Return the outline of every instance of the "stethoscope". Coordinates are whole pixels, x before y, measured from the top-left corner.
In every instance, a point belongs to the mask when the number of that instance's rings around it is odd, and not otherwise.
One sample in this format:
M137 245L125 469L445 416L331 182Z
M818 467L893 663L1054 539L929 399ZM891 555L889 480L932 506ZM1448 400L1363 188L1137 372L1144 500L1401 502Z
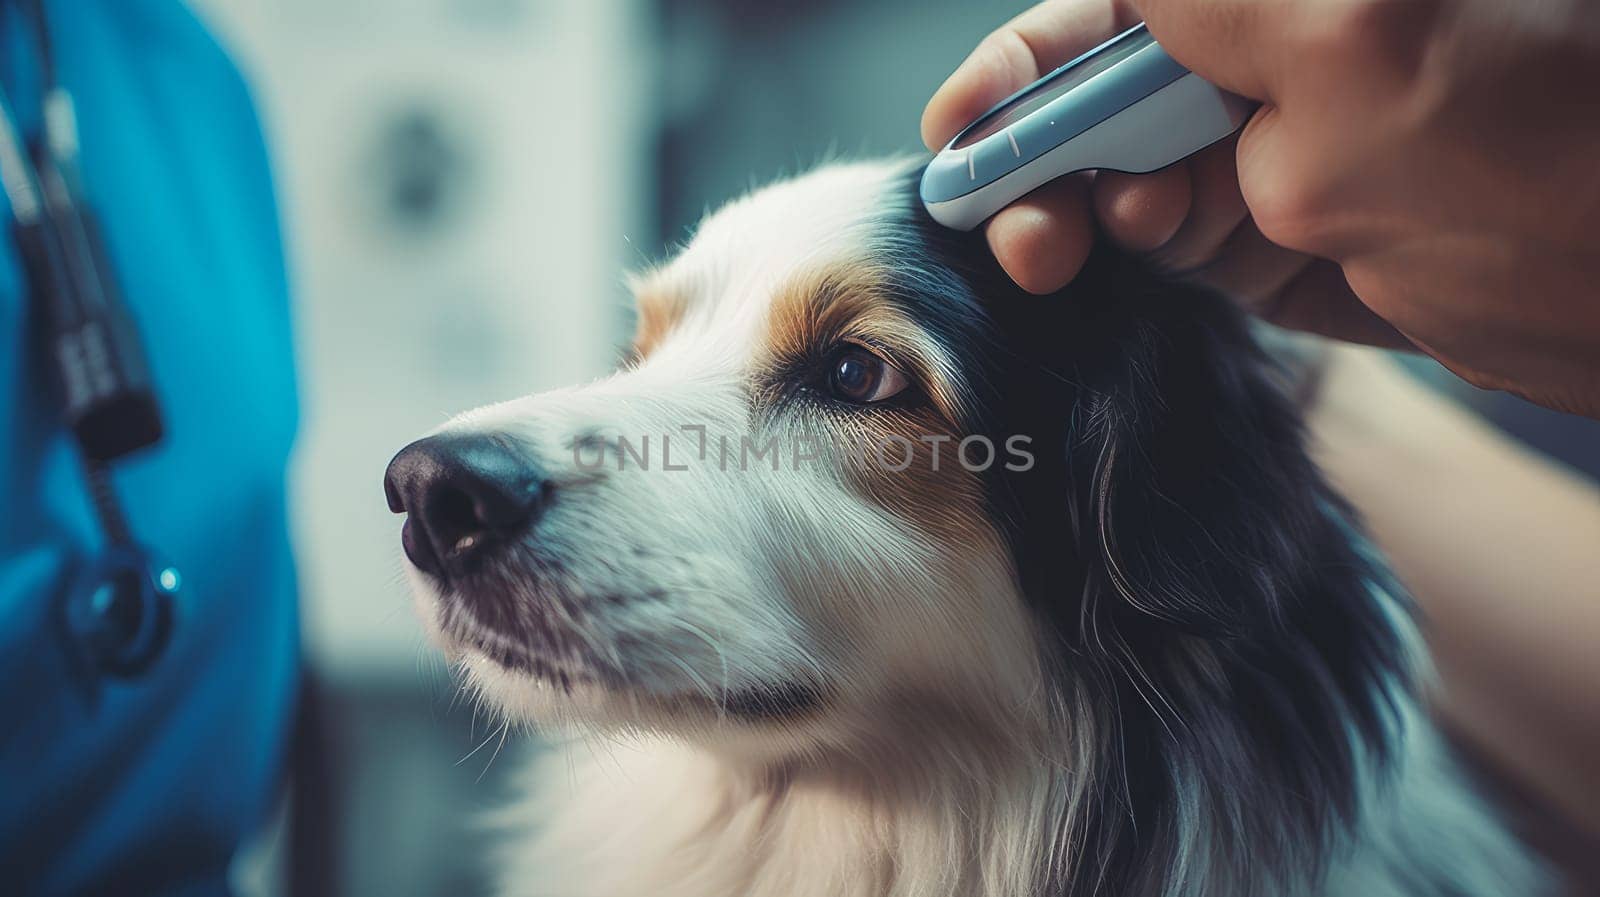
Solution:
M10 98L0 84L0 179L11 208L13 238L20 256L37 327L36 338L53 371L60 410L79 447L88 492L105 539L105 547L67 587L60 604L60 621L74 655L96 676L131 677L150 669L170 640L180 574L133 538L109 474L114 461L161 441L162 418L143 348L119 293L97 219L82 193L75 112L70 93L56 81L47 23L41 0L19 0L17 8L33 29L40 59L43 119L42 140L24 140Z

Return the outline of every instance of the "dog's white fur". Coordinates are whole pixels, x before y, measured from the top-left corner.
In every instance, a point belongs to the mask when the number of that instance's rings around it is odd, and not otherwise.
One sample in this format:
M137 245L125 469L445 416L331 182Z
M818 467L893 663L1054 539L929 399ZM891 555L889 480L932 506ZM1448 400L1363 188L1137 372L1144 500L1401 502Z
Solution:
M542 458L560 496L540 525L542 550L565 566L547 585L574 613L572 651L545 660L571 678L566 684L507 670L448 627L433 632L476 690L511 719L580 736L543 754L531 769L519 822L526 832L506 843L502 880L505 894L571 897L1030 897L1075 855L1074 809L1098 784L1081 776L1097 733L1075 731L1074 695L1055 687L1000 533L979 513L948 522L961 537L944 541L866 497L834 463L724 470L709 462L663 472L661 463L697 454L686 424L737 437L756 428L745 386L772 324L770 306L786 286L814 270L866 263L863 246L899 164L834 165L733 203L706 221L688 247L640 288L671 293L684 304L678 319L642 363L591 385L516 400L466 413L444 429L508 431ZM1417 882L1456 882L1459 894L1521 896L1532 879L1525 860L1459 778L1437 734L1409 695L1397 694L1405 749L1392 778L1372 774L1353 843L1341 846L1325 886L1294 892L1342 897L1418 896ZM1193 794L1183 812L1195 814L1175 895L1240 895L1218 858L1240 848L1224 820L1205 817L1205 794ZM824 684L829 696L821 712L770 725L729 719L711 698L722 691L796 679ZM580 467L574 444L616 448L615 438L670 437L672 460L653 444L651 470ZM413 575L423 620L439 619L438 586ZM1394 624L1412 635L1418 664L1425 662L1407 617L1396 607ZM597 661L627 683L587 679ZM791 437L811 424L789 421Z

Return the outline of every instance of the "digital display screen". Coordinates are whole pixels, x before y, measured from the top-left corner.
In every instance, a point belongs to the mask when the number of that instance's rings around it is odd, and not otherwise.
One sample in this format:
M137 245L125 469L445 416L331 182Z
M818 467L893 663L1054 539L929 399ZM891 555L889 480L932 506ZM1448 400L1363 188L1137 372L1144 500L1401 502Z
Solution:
M1094 77L1106 71L1155 41L1145 28L1126 35L1087 58L1066 66L1042 80L1025 92L991 112L968 130L951 148L958 149L967 147L1006 128Z

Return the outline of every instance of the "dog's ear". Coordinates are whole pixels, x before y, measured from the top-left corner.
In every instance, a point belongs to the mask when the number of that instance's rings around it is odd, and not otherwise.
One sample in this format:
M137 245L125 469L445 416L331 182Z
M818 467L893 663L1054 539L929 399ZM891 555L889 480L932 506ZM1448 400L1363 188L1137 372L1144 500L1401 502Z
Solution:
M983 310L988 333L977 348L976 406L993 412L980 425L997 441L1027 435L1036 463L1021 471L1001 471L994 492L997 518L1006 523L1025 593L1064 631L1082 633L1105 613L1123 614L1127 636L1141 620L1204 636L1241 635L1280 623L1292 604L1332 590L1357 589L1364 565L1353 555L1350 516L1307 457L1292 376L1268 359L1254 340L1247 317L1227 298L1162 275L1148 263L1101 244L1069 286L1051 296L1028 296L1000 269L981 234L955 235L929 224L921 232L921 243L952 264Z
M1092 454L1087 493L1076 498L1093 515L1092 544L1083 554L1095 560L1092 570L1134 611L1208 635L1239 634L1279 614L1313 572L1310 546L1325 520L1308 485L1316 476L1303 449L1298 418L1277 386L1268 380L1266 363L1235 321L1199 321L1188 313L1174 327L1141 329L1103 382L1094 385L1085 428L1076 448L1088 455L1074 460L1081 471ZM1212 302L1211 297L1175 295L1172 302Z
M1005 329L1020 336L1017 363L1036 369L1028 402L1037 427L1041 406L1065 422L1043 441L1065 446L1062 470L1020 475L1013 489L1021 494L1030 528L1045 514L1066 515L1061 532L1022 534L1036 552L1061 552L1063 538L1075 547L1077 575L1045 584L1058 602L1076 584L1085 605L1076 614L1129 612L1205 636L1240 635L1272 620L1317 576L1318 542L1332 538L1328 495L1304 449L1299 417L1272 364L1257 347L1241 314L1223 297L1161 278L1143 264L1114 253L1098 251L1074 283L1053 298L1012 297Z

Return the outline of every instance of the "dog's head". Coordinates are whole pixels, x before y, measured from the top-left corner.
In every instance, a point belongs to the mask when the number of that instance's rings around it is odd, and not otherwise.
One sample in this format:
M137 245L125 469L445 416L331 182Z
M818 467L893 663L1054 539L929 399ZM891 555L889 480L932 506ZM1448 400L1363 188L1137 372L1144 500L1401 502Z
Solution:
M678 256L635 280L639 325L631 361L603 381L469 411L397 455L385 480L392 509L409 513L403 537L423 615L478 688L518 718L661 731L747 757L910 756L960 740L1005 744L1068 732L1067 759L1120 755L1124 777L1145 758L1153 780L1101 784L1131 815L1147 802L1174 805L1175 764L1264 764L1263 752L1305 748L1281 786L1302 791L1345 776L1354 761L1348 730L1380 726L1373 692L1396 652L1341 513L1302 450L1297 419L1236 312L1222 299L1169 282L1118 254L1099 252L1072 286L1054 297L1029 297L1008 282L977 236L946 232L930 222L915 199L916 170L905 164L833 165L734 202L708 218Z
M995 386L971 356L995 347L981 308L956 275L913 253L919 231L904 165L833 166L737 201L709 218L677 258L634 279L639 325L630 361L603 381L470 411L397 456L387 480L392 507L410 512L402 535L426 617L480 686L513 712L538 719L663 729L727 745L729 738L799 747L851 741L856 730L881 726L883 715L1023 709L1040 684L1036 630L1018 596L1012 553L989 484L993 471L1032 464L1028 437L988 439L980 416Z

